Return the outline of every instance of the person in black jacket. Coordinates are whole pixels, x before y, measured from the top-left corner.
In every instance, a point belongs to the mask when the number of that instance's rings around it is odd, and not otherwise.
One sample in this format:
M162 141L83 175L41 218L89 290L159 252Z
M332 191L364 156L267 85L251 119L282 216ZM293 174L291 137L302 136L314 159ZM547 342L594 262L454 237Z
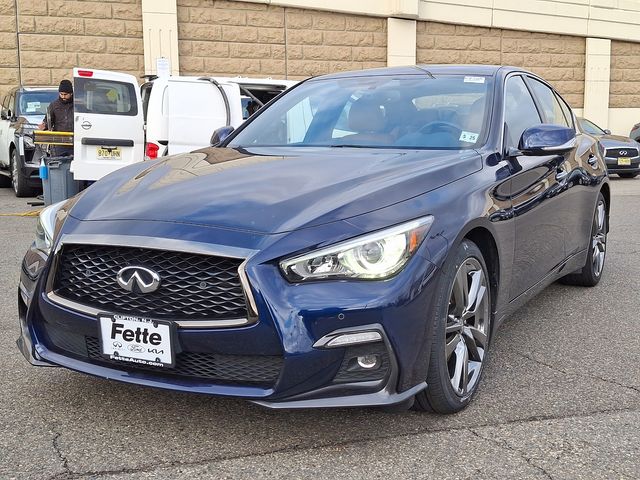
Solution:
M59 98L49 104L45 118L43 122L38 126L42 130L46 130L66 132L73 132L73 116L74 112L73 103L73 87L70 81L65 79L60 82L58 90L59 92ZM64 156L73 155L73 147L55 146L52 152L52 156Z

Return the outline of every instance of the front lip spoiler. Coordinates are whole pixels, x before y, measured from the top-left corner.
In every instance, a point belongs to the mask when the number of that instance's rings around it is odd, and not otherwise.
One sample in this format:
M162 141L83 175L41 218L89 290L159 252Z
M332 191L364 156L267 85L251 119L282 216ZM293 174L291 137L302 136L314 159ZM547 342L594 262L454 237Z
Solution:
M251 402L262 406L274 409L322 408L359 407L392 406L403 402L409 399L421 391L427 388L426 382L422 382L417 385L401 393L390 391L389 382L384 389L374 393L327 398L277 402L270 402L262 400Z

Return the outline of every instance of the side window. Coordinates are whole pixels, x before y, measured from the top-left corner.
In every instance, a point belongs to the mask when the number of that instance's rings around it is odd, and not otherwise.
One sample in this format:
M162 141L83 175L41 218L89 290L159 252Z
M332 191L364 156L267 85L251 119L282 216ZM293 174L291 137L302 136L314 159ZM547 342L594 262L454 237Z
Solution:
M567 126L570 126L553 91L549 87L535 79L529 77L529 82L536 97L539 101L545 118L543 123Z
M87 113L117 115L134 116L138 114L138 110L136 96L136 86L125 82L87 78L76 78L74 92L74 106L76 110L81 113Z
M513 147L517 147L521 136L525 129L541 123L540 117L530 94L521 76L513 76L507 80L505 88L505 122L508 132L507 145Z
M15 107L15 93L14 93L10 95L8 105L8 107L11 111L13 116L14 115L16 114Z
M565 117L570 127L575 129L572 112L570 108L566 102L556 93L555 94L556 98L559 103Z

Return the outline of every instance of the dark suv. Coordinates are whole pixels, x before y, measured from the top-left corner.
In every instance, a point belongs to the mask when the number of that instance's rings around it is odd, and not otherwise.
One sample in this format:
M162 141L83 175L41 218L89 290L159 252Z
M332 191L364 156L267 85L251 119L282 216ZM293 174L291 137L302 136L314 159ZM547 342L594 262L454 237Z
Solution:
M32 196L41 188L41 182L38 175L38 159L33 159L35 149L32 133L42 121L46 113L49 103L58 97L57 87L16 87L8 92L3 99L0 114L0 186L12 186L17 197Z

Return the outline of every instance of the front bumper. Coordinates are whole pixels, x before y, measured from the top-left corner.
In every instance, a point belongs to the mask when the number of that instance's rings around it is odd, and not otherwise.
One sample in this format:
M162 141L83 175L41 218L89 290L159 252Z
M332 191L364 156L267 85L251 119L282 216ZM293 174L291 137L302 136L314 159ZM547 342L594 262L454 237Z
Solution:
M608 172L613 174L622 173L640 173L640 157L635 157L630 159L630 165L618 165L618 159L614 158L606 157L605 160Z
M124 382L175 390L244 398L271 408L292 408L391 405L402 403L424 388L430 342L425 340L430 336L426 312L430 310L437 268L418 254L401 274L385 282L328 282L304 285L289 285L274 265L258 265L247 272L255 297L260 319L252 325L234 328L186 328L178 330L178 351L213 355L226 361L241 356L280 358L278 374L266 382L245 381L230 374L227 378L208 378L113 364L95 355L88 342L99 336L97 317L55 303L46 292L47 266L38 279L31 278L23 269L19 295L21 334L17 345L32 365L57 365L96 376ZM317 344L324 337L340 332L364 330L380 331L381 341L336 348L323 348ZM381 360L379 367L371 371L354 368L354 358L377 354ZM29 251L24 264L31 264L35 252Z

